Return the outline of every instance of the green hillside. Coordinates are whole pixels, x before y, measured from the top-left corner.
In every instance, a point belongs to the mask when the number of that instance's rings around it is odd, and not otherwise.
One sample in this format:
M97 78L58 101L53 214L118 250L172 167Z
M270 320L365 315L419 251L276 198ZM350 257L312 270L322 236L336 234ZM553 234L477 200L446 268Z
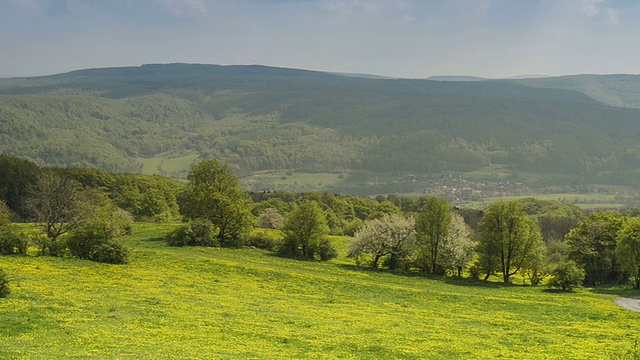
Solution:
M328 263L298 261L279 258L261 250L206 248L172 248L157 239L172 229L172 225L138 224L133 235L123 241L133 248L130 265L110 265L78 260L48 257L0 256L0 265L9 275L13 292L9 297L0 300L0 357L11 359L95 359L116 358L139 359L220 359L236 358L291 359L295 358L344 359L461 359L527 358L532 359L603 359L621 355L633 344L640 314L620 308L613 301L615 290L580 290L574 293L547 292L544 287L509 286L465 280L443 279L358 269L344 255Z
M272 68L261 66L227 66L172 64L122 68L81 70L47 77L0 80L0 153L32 160L39 165L93 167L115 172L130 171L183 177L192 161L213 157L231 164L239 176L245 177L267 171L278 173L327 173L366 177L365 182L337 184L350 190L376 178L412 174L436 177L443 174L476 172L497 166L512 173L514 181L526 181L536 186L536 179L553 177L555 185L603 184L639 187L640 149L638 126L640 110L609 106L590 97L601 99L585 89L561 78L523 80L466 82L365 78L291 69ZM608 88L592 85L603 91L616 88L619 93L628 91L627 106L635 95L631 80L606 77ZM545 85L533 81L559 81Z

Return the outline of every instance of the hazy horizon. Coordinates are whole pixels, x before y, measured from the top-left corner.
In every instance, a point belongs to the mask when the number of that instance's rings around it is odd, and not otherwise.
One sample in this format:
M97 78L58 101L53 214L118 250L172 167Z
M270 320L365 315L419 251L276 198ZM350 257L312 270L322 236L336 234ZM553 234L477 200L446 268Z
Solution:
M634 1L578 0L557 1L463 0L426 1L408 0L117 0L9 0L0 3L0 25L2 45L0 52L0 78L48 75L89 68L136 66L151 63L195 63L229 65L251 64L342 73L352 73L405 78L425 78L433 76L474 76L488 78L505 78L531 74L550 76L581 74L640 74L640 50L636 46L640 33L640 4Z

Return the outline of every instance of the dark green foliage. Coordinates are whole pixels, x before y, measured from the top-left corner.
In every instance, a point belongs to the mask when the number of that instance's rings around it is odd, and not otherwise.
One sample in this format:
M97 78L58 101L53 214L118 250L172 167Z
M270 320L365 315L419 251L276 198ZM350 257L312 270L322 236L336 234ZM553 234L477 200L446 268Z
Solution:
M187 224L183 225L168 235L167 240L168 244L172 246L204 246L215 247L220 246L218 235L220 230L208 220L204 219L196 219L191 221Z
M330 257L331 251L327 248L332 245L324 242L324 238L329 232L329 228L324 213L315 201L303 201L295 207L288 217L284 225L283 230L285 234L285 238L283 243L278 252L284 256L305 259L314 259L318 256ZM322 251L324 255L319 254L322 244Z
M89 258L90 260L98 262L114 264L124 264L128 263L129 259L129 248L122 244L116 241L111 241L100 243L93 247Z
M71 255L81 259L91 259L91 255L95 246L108 242L110 238L100 229L89 226L82 227L75 230L65 239L65 243L71 254Z
M115 241L102 229L90 226L86 226L77 229L70 233L66 239L65 243L71 255L80 259L84 259L99 262L115 264L124 264L128 262L129 250L126 246Z
M11 290L9 286L9 281L7 276L4 270L0 269L0 298L3 298L8 296L11 292Z
M136 160L168 152L196 154L200 159L214 157L230 164L242 175L261 170L342 172L346 170L363 170L378 173L395 171L429 173L474 170L494 163L512 169L550 174L568 174L567 181L621 183L640 186L636 172L640 164L640 147L634 137L639 110L606 106L578 92L583 92L604 102L618 106L638 105L628 94L637 94L637 82L631 77L556 78L543 80L458 82L413 80L367 79L286 69L204 66L172 64L137 68L96 70L59 75L47 86L42 86L42 79L22 79L19 87L10 81L1 81L0 115L1 153L35 160L39 164L62 167L94 167L115 172L139 171L142 165ZM19 216L23 215L15 200L21 193L3 193L3 178L0 182L0 193ZM183 178L186 171L179 169L166 174ZM153 194L150 205L162 205ZM133 205L128 210L141 217Z
M593 212L566 235L566 241L570 246L569 258L573 260L586 271L586 284L594 286L603 283L619 280L620 274L619 264L616 258L615 250L617 242L618 234L624 224L622 216L616 212Z
M246 245L252 247L265 250L274 251L278 250L283 243L283 237L276 235L272 232L260 231L255 231L248 237Z
M25 200L28 196L30 188L34 186L38 174L40 170L36 164L25 160L15 158L0 154L0 169L2 169L2 176L0 176L0 200L4 201L10 210L14 212L20 219L26 219L31 215L25 205Z
M571 261L565 261L558 264L552 272L552 276L549 280L548 285L551 287L561 288L563 290L570 290L581 285L585 277L585 273L583 269L579 268L575 262Z
M0 253L5 255L22 254L26 254L29 244L27 237L23 234L19 233L12 229L8 226L4 227L5 228L0 228Z
M585 218L585 213L577 206L570 204L547 200L540 200L532 198L517 200L522 203L527 214L537 219L545 243L563 240L566 234Z
M328 238L324 238L319 241L317 253L321 261L327 261L335 258L339 255L336 249Z

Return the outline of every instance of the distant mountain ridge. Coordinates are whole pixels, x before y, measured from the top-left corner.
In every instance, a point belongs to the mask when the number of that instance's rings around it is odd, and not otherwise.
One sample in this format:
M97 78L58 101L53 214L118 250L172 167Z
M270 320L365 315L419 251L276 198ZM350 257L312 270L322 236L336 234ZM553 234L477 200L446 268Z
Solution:
M496 164L510 171L534 173L538 179L563 177L568 182L618 184L640 186L640 109L640 77L633 75L585 75L533 79L457 81L379 78L252 65L152 64L134 67L79 70L45 77L0 79L0 152L36 161L40 165L96 167L111 171L138 171L161 167L164 174L181 177L194 159L213 157L229 162L241 176L259 171L290 169L302 172L346 172L435 174L476 171Z

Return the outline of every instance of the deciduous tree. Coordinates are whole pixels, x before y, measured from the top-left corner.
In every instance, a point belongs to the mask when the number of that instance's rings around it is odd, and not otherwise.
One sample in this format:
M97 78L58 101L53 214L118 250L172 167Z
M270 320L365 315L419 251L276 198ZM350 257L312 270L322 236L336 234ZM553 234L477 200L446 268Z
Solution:
M621 269L629 274L634 288L636 289L640 289L640 218L630 218L624 224L619 234L616 250L616 256L620 264Z
M283 227L285 238L280 250L281 255L307 259L314 259L316 254L323 258L318 252L323 246L328 252L326 235L330 232L324 213L315 201L303 201L295 206L293 211L288 216Z
M77 228L91 215L90 204L86 201L85 194L78 183L67 178L58 176L48 172L43 172L38 177L27 201L28 207L34 215L36 221L41 224L48 240L42 244L42 253L49 253L53 255L57 255L63 249L57 240L60 236Z
M188 219L206 219L219 228L218 238L221 246L241 246L253 225L253 217L251 213L251 199L245 192L238 188L239 181L231 172L226 164L222 165L216 159L210 159L193 165L188 177L189 182L186 187L181 205L182 212Z
M475 252L476 243L472 238L472 231L461 216L457 214L452 214L450 228L442 243L442 248L439 253L438 264L447 269L456 269L458 278L462 275L462 271L467 264L471 261Z
M566 241L570 247L569 257L584 268L586 275L586 279L587 283L594 286L601 283L614 280L618 275L618 265L615 254L618 233L623 225L623 218L618 212L593 212L566 235Z
M489 206L482 221L479 225L481 233L479 251L481 259L480 263L486 267L487 275L496 270L501 271L504 283L509 283L510 277L528 266L544 252L544 246L539 229L536 223L527 216L521 204L517 202L497 201Z
M425 203L416 220L416 235L418 250L418 266L432 273L436 273L438 269L438 257L442 247L442 243L446 237L450 228L452 215L450 206L445 199L430 196L425 199Z
M396 268L400 261L411 255L414 249L415 239L414 233L415 221L411 218L407 218L397 215L386 215L380 218L367 221L361 229L355 233L354 237L349 240L348 247L348 253L350 257L358 257L364 254L371 255L371 268L377 268L381 259L388 256L389 258L388 264L391 269Z

